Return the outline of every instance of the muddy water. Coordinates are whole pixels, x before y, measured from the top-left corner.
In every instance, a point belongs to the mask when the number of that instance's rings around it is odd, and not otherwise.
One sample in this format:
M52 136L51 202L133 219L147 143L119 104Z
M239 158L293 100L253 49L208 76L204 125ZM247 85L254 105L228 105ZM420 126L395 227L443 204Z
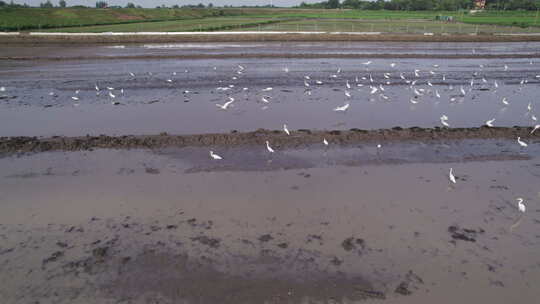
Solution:
M539 42L474 43L463 43L403 42L348 42L336 41L331 43L317 42L267 42L195 43L159 43L137 44L116 44L103 46L87 45L73 45L65 46L41 44L30 47L13 45L7 45L0 49L0 56L13 57L67 57L106 56L130 56L189 55L240 54L267 54L271 53L286 54L306 54L310 53L327 54L364 54L368 55L383 54L468 55L505 55L509 54L518 55L536 55L540 46Z
M451 303L474 300L487 303L530 302L539 296L535 283L540 277L538 227L540 220L540 165L538 151L529 151L523 160L500 157L498 161L477 161L492 153L487 140L475 149L469 144L449 147L448 156L425 163L432 147L419 145L415 154L412 143L386 147L360 147L279 151L271 156L257 148L248 148L216 151L225 158L222 162L210 161L207 149L170 149L152 152L144 150L98 150L90 152L46 153L1 159L0 194L0 239L1 296L8 304L50 299L60 303L113 302L117 301L177 303L184 300L188 303L308 303L322 303L386 298L389 303ZM527 206L525 215L517 210L515 197L523 197ZM458 180L455 185L448 182L448 171L452 166ZM467 161L472 150L479 156L476 161ZM402 160L397 164L387 164L399 154Z
M234 47L234 51L240 58L186 60L176 59L126 60L0 61L0 85L7 89L0 93L0 136L26 135L31 136L106 134L110 135L170 133L174 134L213 133L228 132L232 130L251 131L261 128L278 129L286 122L290 129L344 129L355 128L370 129L415 126L428 127L440 125L440 115L448 115L450 127L470 127L483 125L488 119L494 119L497 126L530 125L535 123L531 116L538 116L538 102L535 97L539 81L540 63L527 59L340 59L300 59L272 58L242 59L241 55L246 49ZM133 46L137 52L158 52L165 55L188 51L161 45L161 49ZM494 47L493 52L518 52L534 47L529 44L509 44ZM93 52L104 56L125 50L94 47L80 50L81 54ZM385 43L353 45L355 53L361 49L371 52ZM423 51L430 54L437 53L433 49L451 50L451 46L427 44ZM230 96L236 100L228 110L221 110L215 105L227 102ZM350 102L350 107L346 113L336 113L332 109ZM294 44L285 49L317 48L322 46ZM227 49L204 46L202 52L210 51L221 52ZM452 47L472 50L469 44L452 44ZM328 52L339 52L341 48L324 46ZM350 86L351 99L345 96L347 80ZM304 76L310 76L309 87L304 84ZM406 81L418 81L413 89ZM370 86L378 87L378 91L372 95ZM116 98L110 97L107 87L115 88L111 92ZM247 50L259 50L264 47L257 45ZM246 68L238 75L238 65ZM94 88L96 83L100 89L99 96ZM478 45L480 49L491 49L484 45ZM414 74L415 69L420 70L418 78ZM267 96L268 104L262 101L263 96ZM503 97L508 101L508 105L502 104ZM390 44L392 49L397 49L397 44ZM268 48L276 48L276 44L270 44ZM526 108L531 102L532 112ZM271 86L273 91L262 91ZM57 53L56 49L44 53ZM461 85L466 93L462 97ZM402 72L406 80L400 78Z

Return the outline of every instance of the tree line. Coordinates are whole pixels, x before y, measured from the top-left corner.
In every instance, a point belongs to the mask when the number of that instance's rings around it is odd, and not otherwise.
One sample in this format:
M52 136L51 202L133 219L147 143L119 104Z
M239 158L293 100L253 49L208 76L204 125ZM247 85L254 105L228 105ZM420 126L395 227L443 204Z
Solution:
M404 10L408 11L431 10L444 10L448 11L466 9L473 9L475 0L387 0L389 1L381 0L372 1L358 0L329 0L310 4L303 2L297 7L302 8L337 9L341 8L346 9L375 10ZM540 9L540 0L486 0L486 9L501 10L535 10Z

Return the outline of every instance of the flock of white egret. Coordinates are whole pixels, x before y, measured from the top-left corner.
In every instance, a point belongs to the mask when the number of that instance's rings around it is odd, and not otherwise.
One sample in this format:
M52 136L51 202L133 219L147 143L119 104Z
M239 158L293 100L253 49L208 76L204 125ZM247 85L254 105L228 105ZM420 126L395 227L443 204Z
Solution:
M421 103L423 96L429 96L438 99L442 98L439 90L434 87L434 83L438 85L447 85L447 90L451 92L457 89L453 85L446 82L446 75L439 68L438 64L433 65L431 70L425 70L415 69L411 72L402 72L397 69L398 63L390 63L391 72L383 72L381 81L375 81L374 76L369 67L373 61L368 61L361 63L365 68L364 76L355 76L354 80L344 79L344 86L343 90L346 100L344 104L333 108L334 112L346 113L354 99L353 91L363 92L382 101L387 101L391 98L385 94L385 87L392 84L392 79L397 79L396 73L401 84L405 83L410 95L408 99L412 106ZM487 87L496 93L500 85L496 80L488 81L482 73L484 66L479 64L480 71L473 72L472 77L466 86L460 85L457 95L449 96L449 102L455 102L457 98L464 98L472 91L476 84ZM214 105L224 112L235 106L235 99L231 94L236 85L218 86L215 91L227 93L227 100L223 103L217 103ZM302 80L304 88L304 94L312 96L314 87L319 87L325 84L324 78L316 78L309 75L304 75ZM272 103L272 87L266 87L258 90L256 95L265 106ZM106 87L105 89L112 105L118 105L122 104L117 99L117 95L124 96L124 89L117 90L112 87ZM540 128L540 124L536 124L537 118L533 113L533 102L528 102L526 109L526 115L532 122L533 127L531 135ZM231 79L235 80L247 71L244 66L238 64ZM444 113L439 119L443 127L450 128L450 118ZM342 71L339 67L335 73L331 73L328 78L335 81L340 78ZM508 107L510 102L507 96L501 98L493 94L494 98L500 98L501 107ZM225 159L213 151L210 151L210 158L217 161ZM489 118L483 124L488 127L494 127L496 118ZM526 148L529 144L520 137L517 137L517 142L521 148ZM76 102L74 105L78 105L80 90L76 90L71 99ZM265 141L267 153L276 153L269 141ZM451 183L457 183L453 171L451 167L448 177ZM522 198L518 198L518 209L524 213L525 209ZM528 84L528 79L522 79L519 84L520 90ZM282 131L291 136L287 124L283 124ZM100 95L103 90L95 83L96 95ZM165 82L170 85L176 81L169 77ZM323 142L324 146L330 146L329 141L324 137ZM502 71L508 71L508 65L502 65ZM290 69L286 66L282 72L289 73ZM134 79L136 74L130 71L129 76ZM0 92L6 92L6 87L0 87ZM251 90L245 86L241 91L245 92ZM536 75L534 80L540 80L540 75ZM189 94L190 90L184 90L183 94ZM171 76L176 76L178 72L173 72ZM380 149L382 147L379 143L376 148ZM54 96L54 92L48 94ZM190 72L185 69L185 73Z

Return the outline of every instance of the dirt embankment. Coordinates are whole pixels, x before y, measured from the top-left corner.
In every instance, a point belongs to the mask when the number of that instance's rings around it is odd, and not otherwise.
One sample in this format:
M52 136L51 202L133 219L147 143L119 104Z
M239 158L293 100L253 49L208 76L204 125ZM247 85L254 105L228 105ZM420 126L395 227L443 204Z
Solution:
M37 36L25 34L9 36L0 36L0 44L32 44L55 43L61 44L128 43L163 43L186 42L250 42L273 41L385 41L408 42L515 42L540 41L540 35L503 35L499 36L486 34L470 35L459 34L453 35L396 34L377 34L379 35L368 34L324 33L310 34L302 33L276 33L268 34L248 33L242 34L223 34L201 35L196 33L185 35L153 35L149 34L127 35L72 36L68 35L41 36Z
M95 148L116 149L146 148L186 147L257 145L263 145L266 140L271 141L273 146L283 148L295 148L315 143L321 143L325 138L335 144L351 144L364 142L401 141L416 141L479 139L514 139L519 137L531 139L540 137L540 131L531 135L532 127L498 127L492 128L484 126L477 128L421 128L417 127L407 128L396 127L391 129L370 130L352 129L345 131L322 131L300 130L291 132L291 137L280 131L273 131L261 129L253 132L242 133L234 131L222 134L180 135L169 135L165 133L158 135L95 136L75 137L53 137L49 138L27 137L0 137L0 154L7 155L15 153L58 151L71 151L86 150Z

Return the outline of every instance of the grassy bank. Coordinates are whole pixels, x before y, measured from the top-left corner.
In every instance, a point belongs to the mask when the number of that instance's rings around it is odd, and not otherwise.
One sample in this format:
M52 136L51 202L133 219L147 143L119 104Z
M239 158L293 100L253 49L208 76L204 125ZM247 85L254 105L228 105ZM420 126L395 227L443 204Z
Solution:
M429 31L436 28L445 31L444 26L454 32L459 32L465 27L464 33L476 31L476 25L486 25L486 31L489 25L508 26L519 28L533 27L540 28L536 12L522 11L492 11L473 14L464 11L458 12L438 11L387 11L300 9L229 8L225 9L216 8L212 9L103 9L81 8L57 8L51 9L32 8L28 9L0 9L0 30L6 31L37 30L75 32L143 31L204 31L245 28L259 28L266 25L267 30L277 23L285 23L281 28L285 30L294 30L311 27L315 30L389 31L405 32L410 28ZM455 23L434 22L437 15L449 15L454 17ZM475 26L465 26L455 25L461 23ZM503 33L514 29L501 29ZM292 24L290 20L303 21ZM274 26L274 29L280 30L280 26Z

